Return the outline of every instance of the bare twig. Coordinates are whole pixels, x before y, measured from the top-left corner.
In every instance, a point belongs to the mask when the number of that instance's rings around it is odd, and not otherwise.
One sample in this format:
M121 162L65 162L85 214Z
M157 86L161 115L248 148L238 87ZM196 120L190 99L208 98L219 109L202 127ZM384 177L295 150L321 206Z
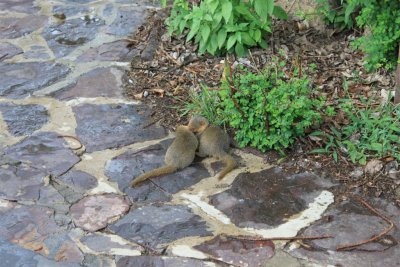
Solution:
M393 229L394 225L393 221L392 221L388 218L379 212L364 200L361 197L353 195L349 195L350 198L357 201L362 204L366 207L372 212L384 220L390 225L381 232L381 233L373 235L372 237L366 240L359 241L359 242L342 245L338 245L336 248L337 251L349 249L353 249L354 248L374 241L380 238L388 233L389 231Z
M244 113L241 109L234 96L234 95L237 91L238 90L234 87L234 83L233 72L232 67L227 57L226 56L225 63L225 68L228 67L229 67L229 77L225 77L226 80L230 88L231 92L230 96L236 108L240 113L242 117L244 117Z
M79 146L75 148L70 148L73 150L78 150L82 148L83 146L82 142L76 137L75 136L67 135L60 135L57 137L62 138L68 138L76 140L79 144Z

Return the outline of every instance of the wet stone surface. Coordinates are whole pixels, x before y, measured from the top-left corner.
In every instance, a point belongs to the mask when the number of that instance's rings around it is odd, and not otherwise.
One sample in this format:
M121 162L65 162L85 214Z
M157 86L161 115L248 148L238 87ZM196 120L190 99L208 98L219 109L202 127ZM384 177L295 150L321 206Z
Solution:
M103 228L107 226L107 224L126 213L129 208L129 202L124 197L114 194L105 194L103 195L98 195L90 196L86 197L75 204L70 208L70 213L73 218L75 224L85 230L93 232Z
M191 210L188 207L179 205L168 205L148 205L132 210L120 220L108 227L113 232L128 240L141 244L145 244L153 249L178 239L190 236L207 236L211 234L207 229L206 222L201 219L198 215L193 214Z
M122 98L121 80L123 73L123 71L117 68L98 68L80 76L74 84L65 88L54 93L55 98L62 100L68 100L73 98L82 97L107 97Z
M58 63L36 62L31 62L29 63L16 63L14 64L0 63L0 85L0 96L12 98L19 98L27 96L38 90L43 88L45 86L50 85L62 79L69 73L70 69L66 66Z
M138 151L129 151L114 158L107 163L105 174L109 177L111 181L115 181L118 185L120 190L127 194L132 201L137 202L152 202L169 200L171 195L181 190L186 189L202 180L203 178L211 176L201 164L197 162L186 168L175 173L154 178L152 178L153 182L146 181L133 188L129 186L133 178L143 173L164 165L164 156L168 147L173 139L168 139L156 145L141 149ZM159 186L154 185L154 183Z
M16 46L9 43L0 43L0 58L4 59L3 60L11 58L16 55L23 53L23 50L20 48Z
M72 151L64 146L64 142L56 133L48 132L38 132L26 138L19 143L16 144L5 149L5 154L11 159L28 163L36 169L44 171L46 174L50 174L57 176L62 174L69 169L80 160Z
M144 114L140 114L138 105L123 104L105 105L82 104L74 107L73 108L78 126L77 125L76 133L89 152L110 148L114 148L146 140L161 138L166 135L166 130L155 125L144 127L151 122L148 118L150 114L150 110L145 112Z
M96 34L100 27L104 25L104 21L99 18L86 15L82 18L79 18L68 20L61 24L54 24L47 26L44 30L42 34L47 41L49 46L52 50L54 54L57 58L62 57L67 55L79 46L84 44L94 39Z
M140 256L136 257L124 257L117 261L117 267L133 266L138 267L158 266L173 267L202 267L215 266L208 262L199 260L187 258L172 257L150 256Z
M212 204L217 208L225 213L237 226L242 227L271 228L271 226L276 226L282 223L291 216L304 210L307 206L322 190L333 186L330 182L311 174L306 173L290 175L284 172L279 168L273 168L256 173L241 173L232 184L231 188L210 198Z
M377 241L360 246L350 251L336 251L337 246L355 243L368 239L384 230L389 225L381 218L376 216L358 202L351 202L345 201L334 206L332 206L324 213L325 217L311 226L304 230L303 235L311 235L332 234L334 238L322 240L307 241L306 244L311 248L307 249L299 248L288 251L291 255L302 258L306 257L325 265L332 264L330 265L363 267L367 262L369 266L389 266L391 267L400 266L400 248L397 243L400 238L400 232L396 227L386 235ZM369 203L385 215L390 214L389 218L393 221L395 225L400 225L400 210L392 204L380 199L375 199Z
M47 16L30 15L16 20L15 18L0 18L0 25L9 25L6 27L0 27L0 39L11 39L18 38L31 33L36 30L44 26L47 20Z
M262 266L270 258L274 255L275 251L275 247L272 241L262 241L240 240L230 237L220 236L215 237L215 238L195 247L197 249L216 258L235 266L241 266L245 267L250 266Z
M2 114L3 119L7 124L8 130L12 135L17 136L28 135L41 128L48 120L48 114L46 108L40 105L36 105L32 104L28 105L17 105L4 103L0 103L0 111Z

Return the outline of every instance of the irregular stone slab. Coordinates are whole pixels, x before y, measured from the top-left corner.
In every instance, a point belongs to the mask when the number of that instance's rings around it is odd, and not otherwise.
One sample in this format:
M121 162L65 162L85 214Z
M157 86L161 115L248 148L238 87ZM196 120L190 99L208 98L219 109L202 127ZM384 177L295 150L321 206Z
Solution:
M25 59L50 59L51 57L46 48L46 47L38 45L34 45L36 46L31 46L29 51L26 51L23 55Z
M98 0L62 0L62 2L70 3L74 3L85 4L97 1Z
M151 179L160 187L155 186L152 182L146 181L142 183L134 188L130 188L130 183L134 177L153 169L164 165L164 156L168 147L173 139L163 141L159 144L147 147L137 151L128 151L112 159L106 164L105 173L110 179L118 184L120 190L127 194L133 202L148 202L165 201L170 199L170 195L187 188L197 183L202 179L211 176L202 164L197 162L186 168L175 173Z
M83 256L79 249L69 237L67 232L61 228L57 226L53 218L54 211L50 208L39 206L19 206L14 204L14 208L10 209L0 209L0 239L5 239L26 249L33 251L51 259L58 261L72 262L81 263L83 260Z
M376 216L363 206L356 202L344 202L330 206L324 215L326 219L322 219L304 230L304 235L317 234L332 234L334 238L323 240L316 240L304 242L311 247L307 249L297 248L287 252L296 257L305 258L323 265L330 265L360 267L365 266L365 262L370 266L400 266L400 248L396 241L400 239L400 232L396 227L378 241L360 246L350 252L336 251L336 246L352 243L368 239L384 230L388 225L384 220ZM394 205L382 199L366 199L370 204L380 212L391 219L395 225L400 225L400 209Z
M5 103L0 103L0 111L2 114L3 119L7 124L8 130L12 135L17 136L28 135L41 128L44 124L48 122L48 113L45 107L40 105L31 104L25 105L17 105Z
M93 176L83 171L77 170L72 170L61 176L57 178L57 179L70 187L72 187L80 191L86 191L95 188L98 184L98 180Z
M7 27L0 27L0 39L11 39L18 38L31 33L36 30L44 26L47 20L46 16L33 15L29 15L21 18L0 18L0 25L7 25Z
M42 35L47 41L49 46L52 50L54 54L57 58L63 57L67 55L75 49L80 46L94 39L100 27L104 25L104 21L98 18L93 18L87 15L81 19L81 18L74 19L68 20L61 24L53 24L46 27L43 31Z
M229 237L221 236L217 236L211 240L207 241L202 244L194 247L197 249L227 263L232 264L235 266L241 266L245 267L250 266L261 266L269 259L274 256L275 251L275 247L272 241L260 241L240 240Z
M58 63L42 62L30 62L26 63L16 63L10 64L4 63L0 63L0 85L0 96L14 98L20 98L25 97L44 87L52 84L64 78L69 73L70 69L66 66Z
M121 196L114 194L105 194L103 195L99 195L89 196L84 198L70 208L70 213L73 218L75 224L85 230L90 231L96 231L103 228L107 226L107 224L113 221L124 214L129 210L129 201L125 198Z
M151 122L148 118L151 111L140 105L123 104L101 105L83 104L73 107L73 111L75 115L77 123L76 133L89 152L111 148L115 148L126 145L147 140L156 139L161 138L167 134L164 128L153 125L146 127Z
M73 98L84 97L107 97L122 98L122 86L121 79L124 72L117 68L111 67L109 68L98 68L80 76L74 84L56 92L52 95L56 98L62 100L68 100Z
M56 14L64 14L67 18L70 16L75 16L78 14L84 14L89 13L89 8L85 6L76 6L78 5L70 6L57 5L53 7L53 13Z
M115 236L97 233L93 233L86 236L80 239L81 242L93 251L103 254L110 255L125 255L136 256L141 254L145 250L141 246L134 244L130 244L119 237Z
M0 260L1 258L0 266L4 267L19 266L29 267L46 266L74 267L78 267L82 265L76 263L58 262L46 258L41 255L29 250L23 248L0 238Z
M23 53L23 50L19 47L16 46L9 43L0 43L0 56L1 60L0 61L14 57L16 55ZM0 5L1 6L1 2ZM1 10L1 7L0 8Z
M90 62L95 60L98 61L113 61L126 62L130 62L134 56L134 55L139 54L139 51L128 47L129 41L119 40L114 42L103 44L101 46L92 48L89 49L80 56L77 61L80 62Z
M0 10L5 11L5 10L10 11L12 11L24 13L34 13L34 12L39 10L39 8L34 4L35 0L17 0L19 1L11 0L2 0L0 3Z
M281 168L273 168L256 173L243 173L238 176L233 183L230 189L211 197L211 203L218 209L222 211L239 227L271 228L275 226L279 225L293 215L298 213L305 209L309 203L313 201L315 197L319 195L323 189L329 188L333 185L328 181L309 173L293 174L284 173Z
M198 215L193 214L188 207L179 205L148 205L133 210L131 211L121 219L115 223L108 226L110 230L124 238L140 244L145 244L155 250L160 244L166 244L181 238L191 236L207 236L212 234L207 229L206 222L201 219Z
M5 149L5 154L11 159L18 161L28 162L37 169L41 170L48 174L55 176L61 175L68 170L80 160L70 149L64 146L65 141L55 133L49 132L38 132L28 137L16 144Z
M88 267L96 267L103 266L101 267L115 266L116 264L114 259L113 258L102 255L98 255L86 254L85 257L83 264L83 266Z
M107 27L106 33L113 35L124 37L133 34L136 30L144 21L147 15L146 9L139 7L122 7L118 9L116 18L112 24Z
M150 266L165 267L211 267L216 265L210 262L199 260L187 258L173 257L149 256L139 256L135 257L124 257L119 260L118 261L116 266L119 267L131 266L140 267L146 267Z

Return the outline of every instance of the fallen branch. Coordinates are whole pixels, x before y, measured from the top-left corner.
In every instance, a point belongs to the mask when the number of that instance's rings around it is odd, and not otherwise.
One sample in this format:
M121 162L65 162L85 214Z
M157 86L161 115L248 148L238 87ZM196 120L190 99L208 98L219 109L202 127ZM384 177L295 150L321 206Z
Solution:
M330 238L333 238L333 236L331 235L309 236L305 236L285 237L273 237L267 238L259 237L239 236L231 236L224 234L220 234L223 236L229 237L234 239L252 241L265 241L284 240L310 240Z
M337 252L338 251L355 248L355 247L363 245L374 241L380 238L385 235L391 230L393 229L394 225L393 221L383 215L374 208L364 200L361 197L353 195L349 195L350 198L359 202L369 209L372 212L384 220L388 223L389 223L389 227L385 228L381 233L374 235L371 238L354 243L342 245L338 245L336 248Z

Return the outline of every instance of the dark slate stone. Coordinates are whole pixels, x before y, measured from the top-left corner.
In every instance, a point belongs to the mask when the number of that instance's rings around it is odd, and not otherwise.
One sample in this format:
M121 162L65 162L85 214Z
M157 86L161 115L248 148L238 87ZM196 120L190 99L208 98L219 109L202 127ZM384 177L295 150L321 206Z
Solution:
M103 228L107 226L107 224L126 213L129 209L130 203L125 197L114 194L104 194L102 195L98 195L88 196L82 199L77 203L71 206L70 213L73 219L75 224L85 230L93 232Z
M39 132L28 137L16 144L5 149L5 154L11 159L26 162L28 162L37 169L45 172L54 176L57 176L62 174L68 170L80 160L72 151L64 146L64 140L55 133L49 132Z
M103 44L98 47L90 48L79 57L77 61L80 62L90 62L95 60L100 61L111 61L130 62L134 56L139 54L139 51L132 48L128 47L129 41L119 40L117 41Z
M64 14L67 18L70 16L75 16L78 14L84 14L89 13L89 8L85 6L75 6L77 5L71 6L73 5L69 6L57 5L53 7L53 13L56 14Z
M136 30L144 21L147 15L146 9L140 7L136 7L132 6L133 7L122 7L118 10L116 18L112 24L108 27L106 32L113 35L120 36L125 36L132 35Z
M52 50L54 54L57 58L63 57L67 55L79 46L80 46L94 39L100 27L104 25L104 21L98 18L92 18L88 15L86 15L83 20L79 18L68 20L61 24L53 24L46 27L43 31L42 35L47 41L49 46Z
M10 64L4 63L0 63L0 96L14 98L20 98L28 96L34 92L54 83L62 79L68 74L70 70L67 66L56 63L42 62L29 62L27 63L16 63Z
M187 188L195 184L205 177L211 176L202 164L197 162L182 170L172 174L166 175L152 179L159 187L155 186L152 182L146 181L131 189L130 183L134 177L153 169L164 165L164 156L168 147L173 139L169 139L158 144L136 151L129 151L114 158L107 163L105 173L112 181L118 183L119 189L128 195L133 202L146 202L165 201L170 199L170 195Z
M0 10L5 11L12 11L24 13L33 13L39 10L39 8L34 4L35 0L3 0L1 1L0 2Z
M24 105L17 105L5 103L0 103L0 111L2 114L3 119L7 124L8 130L12 135L17 136L28 135L41 128L48 120L48 114L46 109L44 106L32 104Z
M199 260L188 258L157 256L137 256L135 257L124 257L119 260L118 261L116 266L119 267L131 266L140 267L197 267L202 267L213 266L211 262L208 262L203 260Z
M308 249L298 248L288 251L291 255L301 258L306 258L321 265L362 267L367 266L389 266L391 267L400 266L400 246L397 244L400 239L400 230L396 227L386 235L376 241L358 247L350 251L336 251L336 246L354 243L368 239L382 232L389 225L383 219L377 216L358 202L352 201L343 201L335 205L331 205L324 214L324 217L303 231L302 235L314 235L331 234L335 238L304 241ZM381 213L390 218L395 225L400 225L400 210L397 206L382 199L366 199L367 202Z
M76 80L75 84L66 87L60 90L53 94L54 97L61 100L68 100L73 98L82 97L105 97L122 98L122 86L121 82L124 72L117 68L112 67L108 68L98 68L91 71L82 75Z
M0 239L0 267L6 267L21 266L26 267L49 266L72 267L77 267L81 264L73 263L61 262L57 262L53 260L49 260L41 255L29 250L23 248L17 245L11 243L1 238Z
M90 234L85 236L80 239L81 242L86 246L97 253L112 255L114 254L116 250L120 249L129 250L135 250L141 252L145 251L144 250L141 246L137 245L129 244L122 244L118 242L112 240L110 236L102 234L96 233L92 233Z
M245 227L249 226L254 227L270 228L278 225L284 222L287 218L304 210L311 201L323 190L332 186L330 182L309 173L293 174L286 173L279 168L273 168L256 173L243 173L238 176L233 183L230 189L210 197L211 204L225 213L234 223L240 227Z
M84 104L73 107L77 123L76 133L89 152L111 148L115 148L130 144L147 140L156 139L166 136L166 132L164 128L153 125L146 127L151 122L148 118L151 111L147 108L141 105L125 104L107 104L101 105Z
M0 27L0 39L11 39L18 38L31 33L36 30L44 26L47 20L46 16L33 15L29 15L22 18L0 18L0 25L7 25L7 27Z
M23 52L23 50L21 48L9 43L0 43L0 61L14 57L15 55L22 54ZM1 2L0 4L1 6Z
M98 184L98 180L93 176L83 171L77 170L72 170L61 176L57 178L58 180L62 182L66 185L70 187L74 188L80 191L86 191L95 188Z
M7 240L24 248L35 252L55 261L60 261L78 263L83 262L83 255L77 246L69 237L67 232L58 226L56 224L53 217L54 211L49 208L38 206L21 206L13 205L13 207L8 207L5 209L0 209L0 239Z
M194 247L207 254L211 255L215 258L220 259L225 262L232 264L235 266L263 266L267 260L274 256L275 252L275 247L273 241L263 241L241 240L230 237L218 236L200 245Z
M140 244L145 244L155 250L159 245L166 244L181 238L191 236L207 236L212 234L207 229L206 222L201 219L198 215L193 214L188 207L179 205L148 205L130 211L130 212L117 222L109 226L110 230L124 238Z

